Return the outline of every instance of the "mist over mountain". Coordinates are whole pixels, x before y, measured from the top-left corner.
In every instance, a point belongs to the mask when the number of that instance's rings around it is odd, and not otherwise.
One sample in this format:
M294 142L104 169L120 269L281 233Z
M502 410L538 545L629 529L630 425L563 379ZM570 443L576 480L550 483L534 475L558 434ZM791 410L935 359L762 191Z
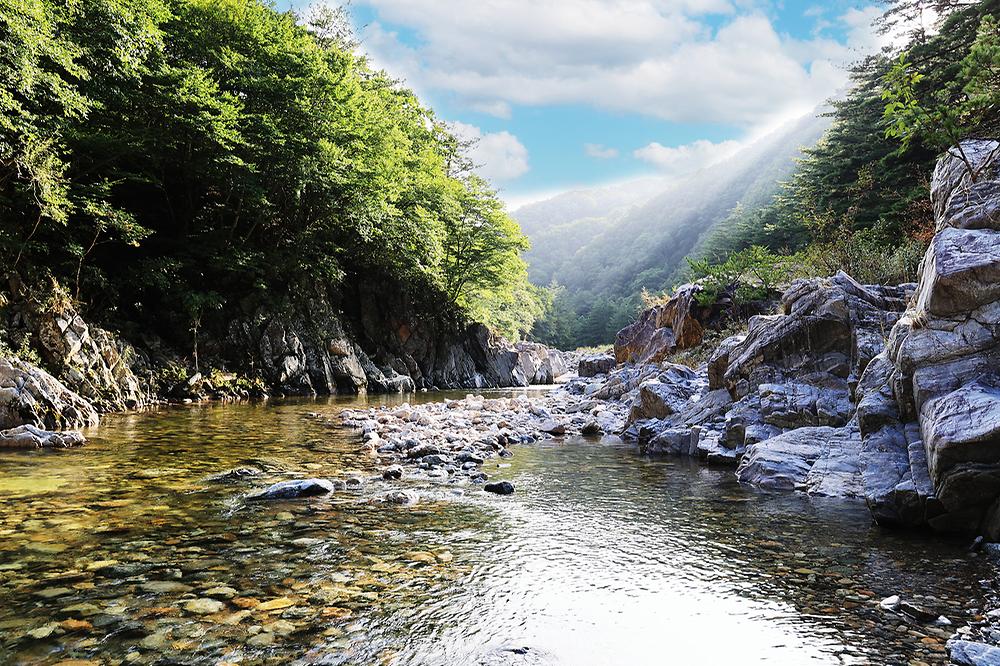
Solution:
M605 343L635 315L643 289L659 293L682 280L686 267L685 256L696 255L703 243L737 211L744 213L769 205L782 182L791 176L803 149L813 146L831 122L827 117L811 113L760 138L730 158L679 179L648 178L600 188L564 193L547 200L522 207L513 213L533 245L527 256L530 279L536 284L561 286L554 308L535 330L546 341L569 346Z

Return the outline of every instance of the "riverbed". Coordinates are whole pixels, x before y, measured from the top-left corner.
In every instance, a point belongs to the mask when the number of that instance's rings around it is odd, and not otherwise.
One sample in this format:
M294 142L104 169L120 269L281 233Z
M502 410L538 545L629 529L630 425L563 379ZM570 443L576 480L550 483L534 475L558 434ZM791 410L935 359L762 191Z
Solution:
M340 408L401 402L402 396L196 405L107 417L80 450L0 453L0 662L4 664L532 664L945 664L944 639L981 607L989 564L967 551L967 543L876 528L863 503L757 491L736 484L732 470L706 468L686 459L642 457L615 438L568 438L515 447L513 458L487 461L484 470L492 480L511 480L518 491L508 498L482 493L481 486L381 481L375 460L359 450L356 434L330 425ZM362 486L321 498L247 505L242 498L273 481L301 477L346 478L363 477ZM917 622L879 608L879 599L897 594L946 617L952 626ZM386 490L417 484L422 499L415 507L382 503ZM248 464L268 472L231 483L212 482L211 475ZM408 400L441 399L431 393Z

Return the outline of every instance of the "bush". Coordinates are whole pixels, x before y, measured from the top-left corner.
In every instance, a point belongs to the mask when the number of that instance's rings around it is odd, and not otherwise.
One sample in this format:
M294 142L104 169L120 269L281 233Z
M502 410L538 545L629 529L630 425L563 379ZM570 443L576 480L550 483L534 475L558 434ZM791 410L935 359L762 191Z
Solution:
M707 259L695 260L687 259L692 276L703 289L694 297L700 305L710 305L716 302L724 295L729 294L736 305L764 299L795 275L801 262L801 257L780 255L764 247L755 245L730 255L725 261L713 264Z

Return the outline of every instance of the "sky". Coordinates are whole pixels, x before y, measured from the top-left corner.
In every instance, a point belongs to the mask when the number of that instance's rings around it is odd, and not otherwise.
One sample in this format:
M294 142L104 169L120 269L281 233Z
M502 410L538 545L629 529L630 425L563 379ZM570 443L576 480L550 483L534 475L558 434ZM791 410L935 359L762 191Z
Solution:
M882 45L870 22L881 13L874 3L843 0L416 0L355 0L348 6L361 48L374 64L407 83L460 136L479 139L472 156L482 174L496 186L511 208L566 190L609 183L645 175L683 175L725 158L745 143L781 123L804 114L846 86L846 65Z

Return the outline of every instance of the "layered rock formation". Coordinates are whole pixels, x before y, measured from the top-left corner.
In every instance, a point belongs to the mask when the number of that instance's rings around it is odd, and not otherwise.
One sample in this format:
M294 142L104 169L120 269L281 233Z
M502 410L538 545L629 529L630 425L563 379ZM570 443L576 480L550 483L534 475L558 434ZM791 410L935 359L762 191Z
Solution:
M41 303L26 295L22 295L22 299L7 307L7 321L0 324L27 336L47 369L72 391L80 395L101 412L116 412L140 408L156 400L155 389L148 363L134 348L110 332L87 323L71 305L64 304L56 308L47 303Z
M973 170L953 153L944 156L934 172L931 194L937 231L924 258L918 284L887 287L860 284L842 273L827 279L796 280L782 296L780 315L751 317L746 333L724 341L716 350L703 373L687 374L666 363L626 375L641 382L626 393L633 405L625 432L647 450L698 455L713 462L739 461L737 476L744 482L775 489L798 489L817 494L864 497L880 524L928 525L936 529L1000 536L1000 142L971 140L963 145ZM629 349L628 358L657 359L663 352L662 335L637 335L655 329L650 312L620 337L639 346Z
M8 429L27 424L35 427L53 430L76 429L98 424L98 413L91 403L74 392L50 374L19 359L0 357L0 429Z
M660 375L646 380L638 387L625 435L636 439L645 451L694 454L716 464L739 464L737 475L745 482L776 489L801 489L827 495L860 495L860 433L853 419L853 392L865 367L881 351L883 335L901 315L912 286L890 288L860 285L842 272L829 279L796 280L782 297L780 314L751 317L746 333L727 339L717 348L706 368L701 373L662 363Z
M858 411L864 443L862 457L868 502L878 522L930 526L941 530L984 533L991 539L1000 538L1000 306L1000 143L993 141L969 141L962 144L973 170L952 150L937 163L932 182L931 195L937 231L923 259L915 302L890 332L887 351L866 373Z

